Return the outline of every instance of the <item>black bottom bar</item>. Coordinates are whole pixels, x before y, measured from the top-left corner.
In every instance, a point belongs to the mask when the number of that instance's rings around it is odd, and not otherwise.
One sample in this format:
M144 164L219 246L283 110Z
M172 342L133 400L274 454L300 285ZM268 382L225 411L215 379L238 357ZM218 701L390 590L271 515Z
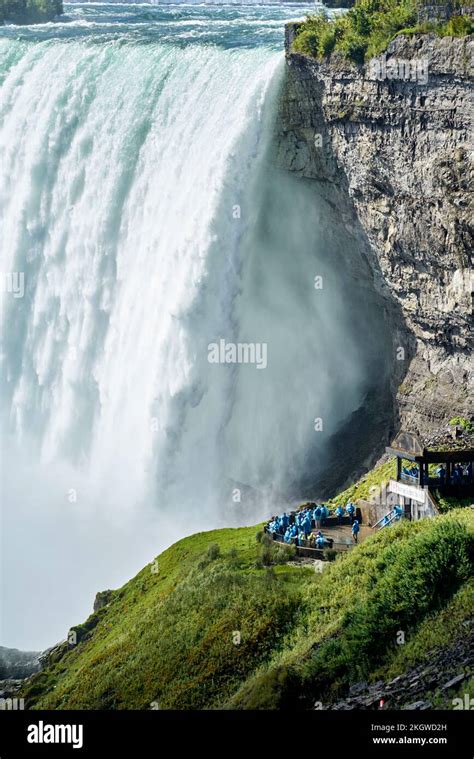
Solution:
M187 750L223 755L240 751L244 757L260 749L267 754L290 752L287 756L309 755L341 756L345 752L362 752L368 756L383 756L455 757L459 759L473 759L472 716L469 711L387 712L360 711L344 712L319 711L305 712L176 712L154 711L78 712L0 711L0 759L21 759L25 757L85 757L130 756L134 759L146 755L156 756Z

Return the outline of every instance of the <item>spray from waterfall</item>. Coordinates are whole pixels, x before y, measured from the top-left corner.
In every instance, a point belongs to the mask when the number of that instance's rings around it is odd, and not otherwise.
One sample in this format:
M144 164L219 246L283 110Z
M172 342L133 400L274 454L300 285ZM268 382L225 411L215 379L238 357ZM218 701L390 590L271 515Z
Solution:
M120 584L173 540L197 530L256 522L278 503L298 496L301 479L325 466L325 442L363 401L373 355L360 338L360 326L372 311L341 267L341 258L329 251L323 215L308 184L282 174L272 166L271 145L275 104L283 71L282 55L266 48L225 50L214 47L46 41L39 45L4 39L0 41L2 84L0 109L2 272L24 274L24 296L16 298L6 287L2 293L2 338L3 518L2 539L4 644L30 648L51 644L90 610L93 594L103 586ZM209 361L209 347L222 341L237 346L265 346L266 366L260 372L255 361Z

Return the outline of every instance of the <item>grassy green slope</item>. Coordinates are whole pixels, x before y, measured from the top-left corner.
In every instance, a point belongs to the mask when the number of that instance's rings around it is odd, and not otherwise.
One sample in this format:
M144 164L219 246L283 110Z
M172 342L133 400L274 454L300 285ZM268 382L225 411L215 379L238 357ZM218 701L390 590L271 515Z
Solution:
M339 504L344 506L349 500L355 502L359 499L368 500L375 490L378 491L381 486L388 483L391 478L396 478L396 460L394 458L376 467L364 475L355 483L351 485L336 496L328 501L330 505L334 506Z
M426 520L413 524L405 523L379 533L354 550L347 558L340 559L325 572L320 582L310 589L304 625L300 626L292 643L283 653L276 656L271 666L263 669L247 682L233 700L232 705L241 708L263 707L308 706L316 699L329 703L345 695L349 685L361 679L370 679L373 672L391 660L397 651L396 636L398 630L404 630L408 641L413 639L424 620L444 607L471 577L474 554L474 514L460 510L433 520ZM466 616L472 616L474 603L471 594Z
M114 592L110 603L76 630L86 636L49 667L31 679L23 692L30 708L154 708L264 708L311 705L313 699L322 698L328 703L344 694L349 684L384 668L397 671L396 630L405 629L412 657L416 660L426 654L433 638L423 634L423 624L436 617L463 591L464 606L456 618L473 614L472 586L468 585L474 553L474 516L471 510L459 510L433 520L400 525L380 533L325 568L324 574L315 574L310 567L287 564L260 568L262 547L255 541L256 528L228 529L195 535L172 546L121 589Z
M297 619L304 569L283 565L271 570L255 568L259 547L255 539L256 527L201 533L180 541L162 554L122 588L114 592L109 605L90 617L83 626L73 627L80 635L90 628L89 634L54 664L35 678L25 692L31 706L46 708L148 708L155 701L163 708L197 708L202 705L214 706L226 699L255 667L278 648L284 635ZM242 637L239 645L234 642L238 631Z

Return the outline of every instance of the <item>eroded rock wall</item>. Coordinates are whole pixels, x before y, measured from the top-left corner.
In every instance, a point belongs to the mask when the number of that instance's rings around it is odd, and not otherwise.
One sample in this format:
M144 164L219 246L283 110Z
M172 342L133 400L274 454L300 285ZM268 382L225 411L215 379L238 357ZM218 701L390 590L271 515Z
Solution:
M337 208L340 220L354 234L354 245L366 247L372 270L374 287L380 290L393 314L395 363L393 371L400 425L428 436L455 415L470 416L473 412L472 381L472 197L473 38L437 38L433 36L400 37L392 42L384 57L361 68L335 55L323 63L289 52L294 26L287 27L287 75L281 102L278 129L278 165L317 182L322 199Z

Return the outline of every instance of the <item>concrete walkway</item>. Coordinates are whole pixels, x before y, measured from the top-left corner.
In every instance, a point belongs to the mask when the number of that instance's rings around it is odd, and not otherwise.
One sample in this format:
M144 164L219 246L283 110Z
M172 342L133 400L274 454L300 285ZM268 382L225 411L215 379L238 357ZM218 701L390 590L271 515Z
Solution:
M353 539L350 525L338 525L333 527L325 527L321 528L321 532L327 537L333 539L335 543L335 548L340 550L345 545L349 548L355 544ZM360 525L360 530L358 536L358 543L362 543L367 537L374 534L373 529L365 525ZM313 533L317 533L317 530L313 530Z

